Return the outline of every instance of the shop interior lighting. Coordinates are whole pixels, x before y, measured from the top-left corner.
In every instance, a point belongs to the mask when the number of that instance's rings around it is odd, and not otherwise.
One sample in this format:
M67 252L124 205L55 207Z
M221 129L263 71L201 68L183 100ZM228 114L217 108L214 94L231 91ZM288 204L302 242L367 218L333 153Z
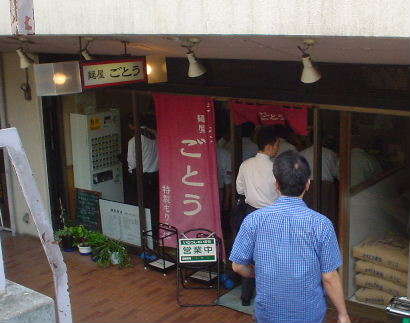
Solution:
M321 75L319 71L312 63L311 57L308 51L314 44L316 42L313 40L305 40L304 42L304 46L302 47L298 46L298 49L301 51L302 55L301 59L303 66L303 70L300 79L302 83L310 84L308 83L314 83L321 79Z
M147 55L146 58L146 67L147 79L148 83L158 83L167 82L167 73L166 60L165 56L157 55Z
M66 83L67 79L68 78L66 74L62 73L56 73L55 75L54 73L53 80L56 85L62 85Z
M81 93L82 89L79 61L64 61L63 62L36 64L34 66L34 73L37 96L52 96L68 94Z
M152 69L151 65L148 64L146 65L147 75L150 75L152 73Z
M19 55L20 63L20 68L22 69L26 69L35 62L34 61L34 60L27 55L23 49L24 48L19 48L16 50L18 57Z

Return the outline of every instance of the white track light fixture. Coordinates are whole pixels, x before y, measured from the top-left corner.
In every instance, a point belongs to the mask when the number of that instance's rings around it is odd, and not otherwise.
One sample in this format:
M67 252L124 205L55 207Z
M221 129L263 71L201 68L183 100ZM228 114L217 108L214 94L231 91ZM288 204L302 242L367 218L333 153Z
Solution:
M191 51L186 54L187 58L189 62L188 77L195 78L193 77L198 77L206 73L206 70L204 66L200 63L199 63L194 54L195 53Z
M85 49L81 51L81 54L83 58L87 61L93 60L94 59L89 53L87 49Z
M298 46L298 48L302 53L302 58L303 70L301 76L301 82L306 84L310 83L314 83L321 79L321 75L319 71L313 66L310 55L306 51L316 42L313 40L305 40L304 43L304 48Z
M301 77L301 82L306 83L314 83L321 79L321 75L319 71L312 65L311 57L309 55L307 56L302 56L303 69Z
M188 73L188 77L193 78L198 77L206 73L206 69L197 59L193 50L193 47L200 43L201 40L197 38L188 38L190 39L183 40L181 46L187 49L186 57L187 57L189 64ZM179 39L178 37L178 41L182 41Z
M34 63L34 60L27 55L24 51L23 48L18 48L16 51L19 57L20 61L20 67L21 69L25 69L27 68Z

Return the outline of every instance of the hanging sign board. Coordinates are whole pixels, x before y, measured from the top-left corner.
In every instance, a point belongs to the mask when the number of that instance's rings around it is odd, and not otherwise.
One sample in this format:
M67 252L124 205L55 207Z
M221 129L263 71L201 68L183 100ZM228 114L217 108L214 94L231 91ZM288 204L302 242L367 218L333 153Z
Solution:
M193 238L191 239L179 239L179 263L189 263L212 262L217 262L216 243L216 238Z
M216 237L222 237L220 210L219 204L215 136L215 126L213 102L211 98L154 93L158 132L157 141L159 157L160 197L160 222L176 227L181 233L196 227L204 228L216 233Z
M116 60L90 61L82 62L81 65L82 72L81 73L84 89L88 89L98 87L105 87L142 82L146 82L147 80L145 57L140 58L127 58Z

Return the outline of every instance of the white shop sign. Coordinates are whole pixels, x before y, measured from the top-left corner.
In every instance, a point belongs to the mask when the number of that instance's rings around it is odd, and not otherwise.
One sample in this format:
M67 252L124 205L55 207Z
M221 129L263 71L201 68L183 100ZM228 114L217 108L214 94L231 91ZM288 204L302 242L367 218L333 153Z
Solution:
M212 262L217 262L216 242L216 238L194 238L190 239L179 239L179 263L189 263Z
M98 87L104 87L141 82L146 82L147 80L145 57L141 58L131 58L116 60L93 61L81 62L82 71L81 73L83 84L83 88L86 89Z

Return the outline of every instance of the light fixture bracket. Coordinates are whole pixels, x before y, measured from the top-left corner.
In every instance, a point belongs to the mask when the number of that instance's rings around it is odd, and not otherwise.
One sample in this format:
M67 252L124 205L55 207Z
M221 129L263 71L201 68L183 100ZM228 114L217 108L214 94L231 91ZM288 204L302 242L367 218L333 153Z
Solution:
M194 53L194 52L193 48L198 45L201 41L199 38L187 38L189 39L184 39L180 40L181 42L181 47L185 48L187 50L187 54Z
M313 46L316 42L314 39L307 39L303 40L303 46L297 46L297 48L301 51L302 55L302 58L305 58L310 56L309 51Z
M93 58L89 52L88 47L89 49L90 44L95 40L91 37L84 37L84 38L86 41L86 43L84 47L82 45L82 38L83 37L79 36L79 52L80 60L92 60Z

